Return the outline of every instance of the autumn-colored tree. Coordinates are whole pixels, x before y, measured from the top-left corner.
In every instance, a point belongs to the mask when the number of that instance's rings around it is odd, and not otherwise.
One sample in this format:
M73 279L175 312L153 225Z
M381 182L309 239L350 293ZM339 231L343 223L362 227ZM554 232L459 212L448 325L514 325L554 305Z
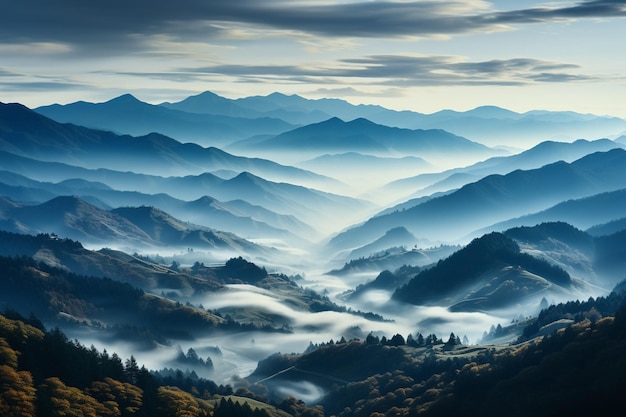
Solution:
M91 387L86 391L99 401L110 406L115 406L118 410L118 415L123 417L135 415L142 407L142 397L143 391L139 388L131 384L121 382L108 377L103 381L97 381L93 382Z
M39 388L40 394L40 403L43 407L41 414L51 417L115 417L119 416L119 410L112 402L100 403L96 399L77 388L65 385L60 379L54 377L47 378Z
M23 417L31 417L35 416L35 411L36 391L33 385L31 374L25 371L18 371L12 367L7 365L0 365L0 416Z
M190 394L174 387L159 387L158 391L157 408L159 417L202 417L210 415L210 409L204 401L200 402Z

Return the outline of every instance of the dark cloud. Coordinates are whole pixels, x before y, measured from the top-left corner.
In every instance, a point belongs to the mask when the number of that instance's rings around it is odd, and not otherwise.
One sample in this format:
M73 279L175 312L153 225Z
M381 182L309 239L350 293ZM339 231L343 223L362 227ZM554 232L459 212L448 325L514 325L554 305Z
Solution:
M394 2L389 0L331 4L270 0L266 1L244 0L182 0L174 1L128 0L87 1L82 0L22 0L4 2L0 16L0 39L5 43L42 42L61 42L74 45L95 47L105 54L109 48L123 50L142 43L142 37L163 34L182 39L208 40L219 35L225 26L234 24L238 26L255 25L282 30L290 30L322 35L344 37L391 37L445 35L492 30L502 26L573 19L626 16L626 2L601 0L580 1L566 7L540 7L509 11L470 9L467 1L434 2L430 1Z
M19 81L11 80L10 82L6 82L0 79L0 87L2 91L9 92L50 92L61 91L80 90L86 87L92 87L84 84L67 82L39 81Z
M445 56L374 55L362 58L341 60L335 67L267 65L221 65L199 68L178 69L177 74L187 73L194 77L199 74L210 75L225 75L237 78L241 81L269 82L279 79L284 82L340 84L347 79L353 84L360 81L364 84L370 83L373 78L379 84L392 86L455 85L521 85L539 82L562 82L588 80L592 77L571 73L563 72L578 69L576 65L526 58L472 62L465 61L457 57Z

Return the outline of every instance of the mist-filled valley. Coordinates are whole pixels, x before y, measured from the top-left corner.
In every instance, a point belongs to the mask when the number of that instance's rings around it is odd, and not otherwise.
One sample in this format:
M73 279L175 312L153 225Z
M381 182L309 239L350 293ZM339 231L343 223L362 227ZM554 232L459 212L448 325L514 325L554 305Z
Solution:
M607 357L623 365L626 257L626 120L614 117L543 111L518 113L488 105L464 112L444 111L426 114L279 94L230 99L206 91L178 102L146 103L128 94L100 103L52 104L32 109L17 103L0 104L0 313L0 365L22 388L38 415L55 408L65 389L90 398L93 415L244 415L292 416L448 415L452 409L472 415L497 415L517 409L521 416L609 410L623 399L613 396L623 379ZM70 352L98 363L79 377L66 370L57 370L34 359L45 350ZM570 400L581 393L574 385L596 380L604 372L604 383L589 384L590 395L606 395L593 404ZM93 382L105 379L126 384L126 398ZM143 392L143 405L126 405L133 387ZM188 414L167 407L175 399L194 409ZM537 410L514 397L515 390L537 401ZM0 397L0 411L18 401ZM547 381L541 388L528 382L543 378Z

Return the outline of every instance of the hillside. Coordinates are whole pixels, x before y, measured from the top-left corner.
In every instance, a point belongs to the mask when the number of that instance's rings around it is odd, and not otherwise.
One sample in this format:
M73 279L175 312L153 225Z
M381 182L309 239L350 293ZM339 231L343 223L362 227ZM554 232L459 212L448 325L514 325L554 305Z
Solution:
M114 210L103 210L75 196L60 196L38 205L22 205L3 212L12 221L0 223L8 231L34 234L43 233L52 233L61 237L82 241L91 245L128 246L142 248L173 247L193 247L206 250L216 249L230 251L234 254L239 253L264 253L263 248L232 234L213 230L181 221L154 207L119 208Z
M546 208L569 199L581 198L597 194L601 192L617 190L626 187L626 151L622 149L614 149L610 151L594 153L570 163L559 162L531 170L517 170L505 175L491 175L451 193L424 201L410 208L377 216L334 237L329 243L328 248L333 251L360 246L382 235L385 231L402 225L417 237L433 240L437 239L445 241L460 239L473 231L492 224Z
M545 165L559 161L572 162L594 152L606 152L612 149L625 147L619 143L607 139L589 140L580 139L570 143L566 142L545 141L538 144L529 149L510 156L496 156L466 167L456 167L442 172L421 174L413 177L398 179L381 188L381 192L398 192L405 189L414 189L412 196L421 196L440 191L445 191L461 187L489 175L498 174L504 175L518 169L527 170L539 168Z
M476 239L464 248L456 252L433 267L419 273L405 285L394 292L392 299L418 305L446 305L457 311L487 310L506 307L510 304L526 303L530 300L547 291L561 296L575 289L575 284L565 271L548 263L521 252L519 247L514 241L499 233L493 233Z
M543 311L538 320L532 320L526 328L529 332L568 316L576 317L563 330L550 333L522 344L507 346L464 345L453 332L447 341L417 333L404 337L398 334L389 338L370 335L364 340L340 340L312 346L303 354L277 354L261 362L249 380L275 390L304 381L324 394L314 401L323 405L326 414L346 417L385 414L391 410L402 415L451 415L460 412L469 415L507 415L522 410L524 414L553 415L554 410L573 415L586 415L600 408L605 415L617 415L624 403L619 391L624 378L615 362L619 350L624 348L626 332L624 295L614 293L609 296L553 306Z
M2 372L2 389L0 393L0 412L5 416L38 417L64 415L99 416L115 417L140 416L168 417L184 415L198 417L237 415L244 417L284 417L290 415L279 408L260 401L234 395L232 386L218 385L212 381L200 378L194 373L162 370L158 372L139 365L134 356L124 358L114 352L98 351L94 346L90 348L71 340L58 329L46 330L34 315L28 320L13 312L0 315L0 368ZM303 413L309 410L302 405L299 410ZM282 405L287 410L289 402Z

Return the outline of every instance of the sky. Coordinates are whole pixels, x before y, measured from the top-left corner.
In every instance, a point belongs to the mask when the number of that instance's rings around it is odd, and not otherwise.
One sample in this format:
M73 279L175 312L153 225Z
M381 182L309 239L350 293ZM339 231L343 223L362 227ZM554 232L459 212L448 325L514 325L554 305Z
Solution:
M280 92L312 98L335 97L354 103L372 103L395 109L430 113L442 109L466 110L483 105L495 105L521 112L535 109L562 110L626 117L626 48L626 1L556 1L510 0L422 1L400 0L337 1L315 0L105 0L23 0L3 2L0 18L0 102L19 102L31 107L82 100L99 103L128 92L147 102L177 101L207 90L231 98Z

